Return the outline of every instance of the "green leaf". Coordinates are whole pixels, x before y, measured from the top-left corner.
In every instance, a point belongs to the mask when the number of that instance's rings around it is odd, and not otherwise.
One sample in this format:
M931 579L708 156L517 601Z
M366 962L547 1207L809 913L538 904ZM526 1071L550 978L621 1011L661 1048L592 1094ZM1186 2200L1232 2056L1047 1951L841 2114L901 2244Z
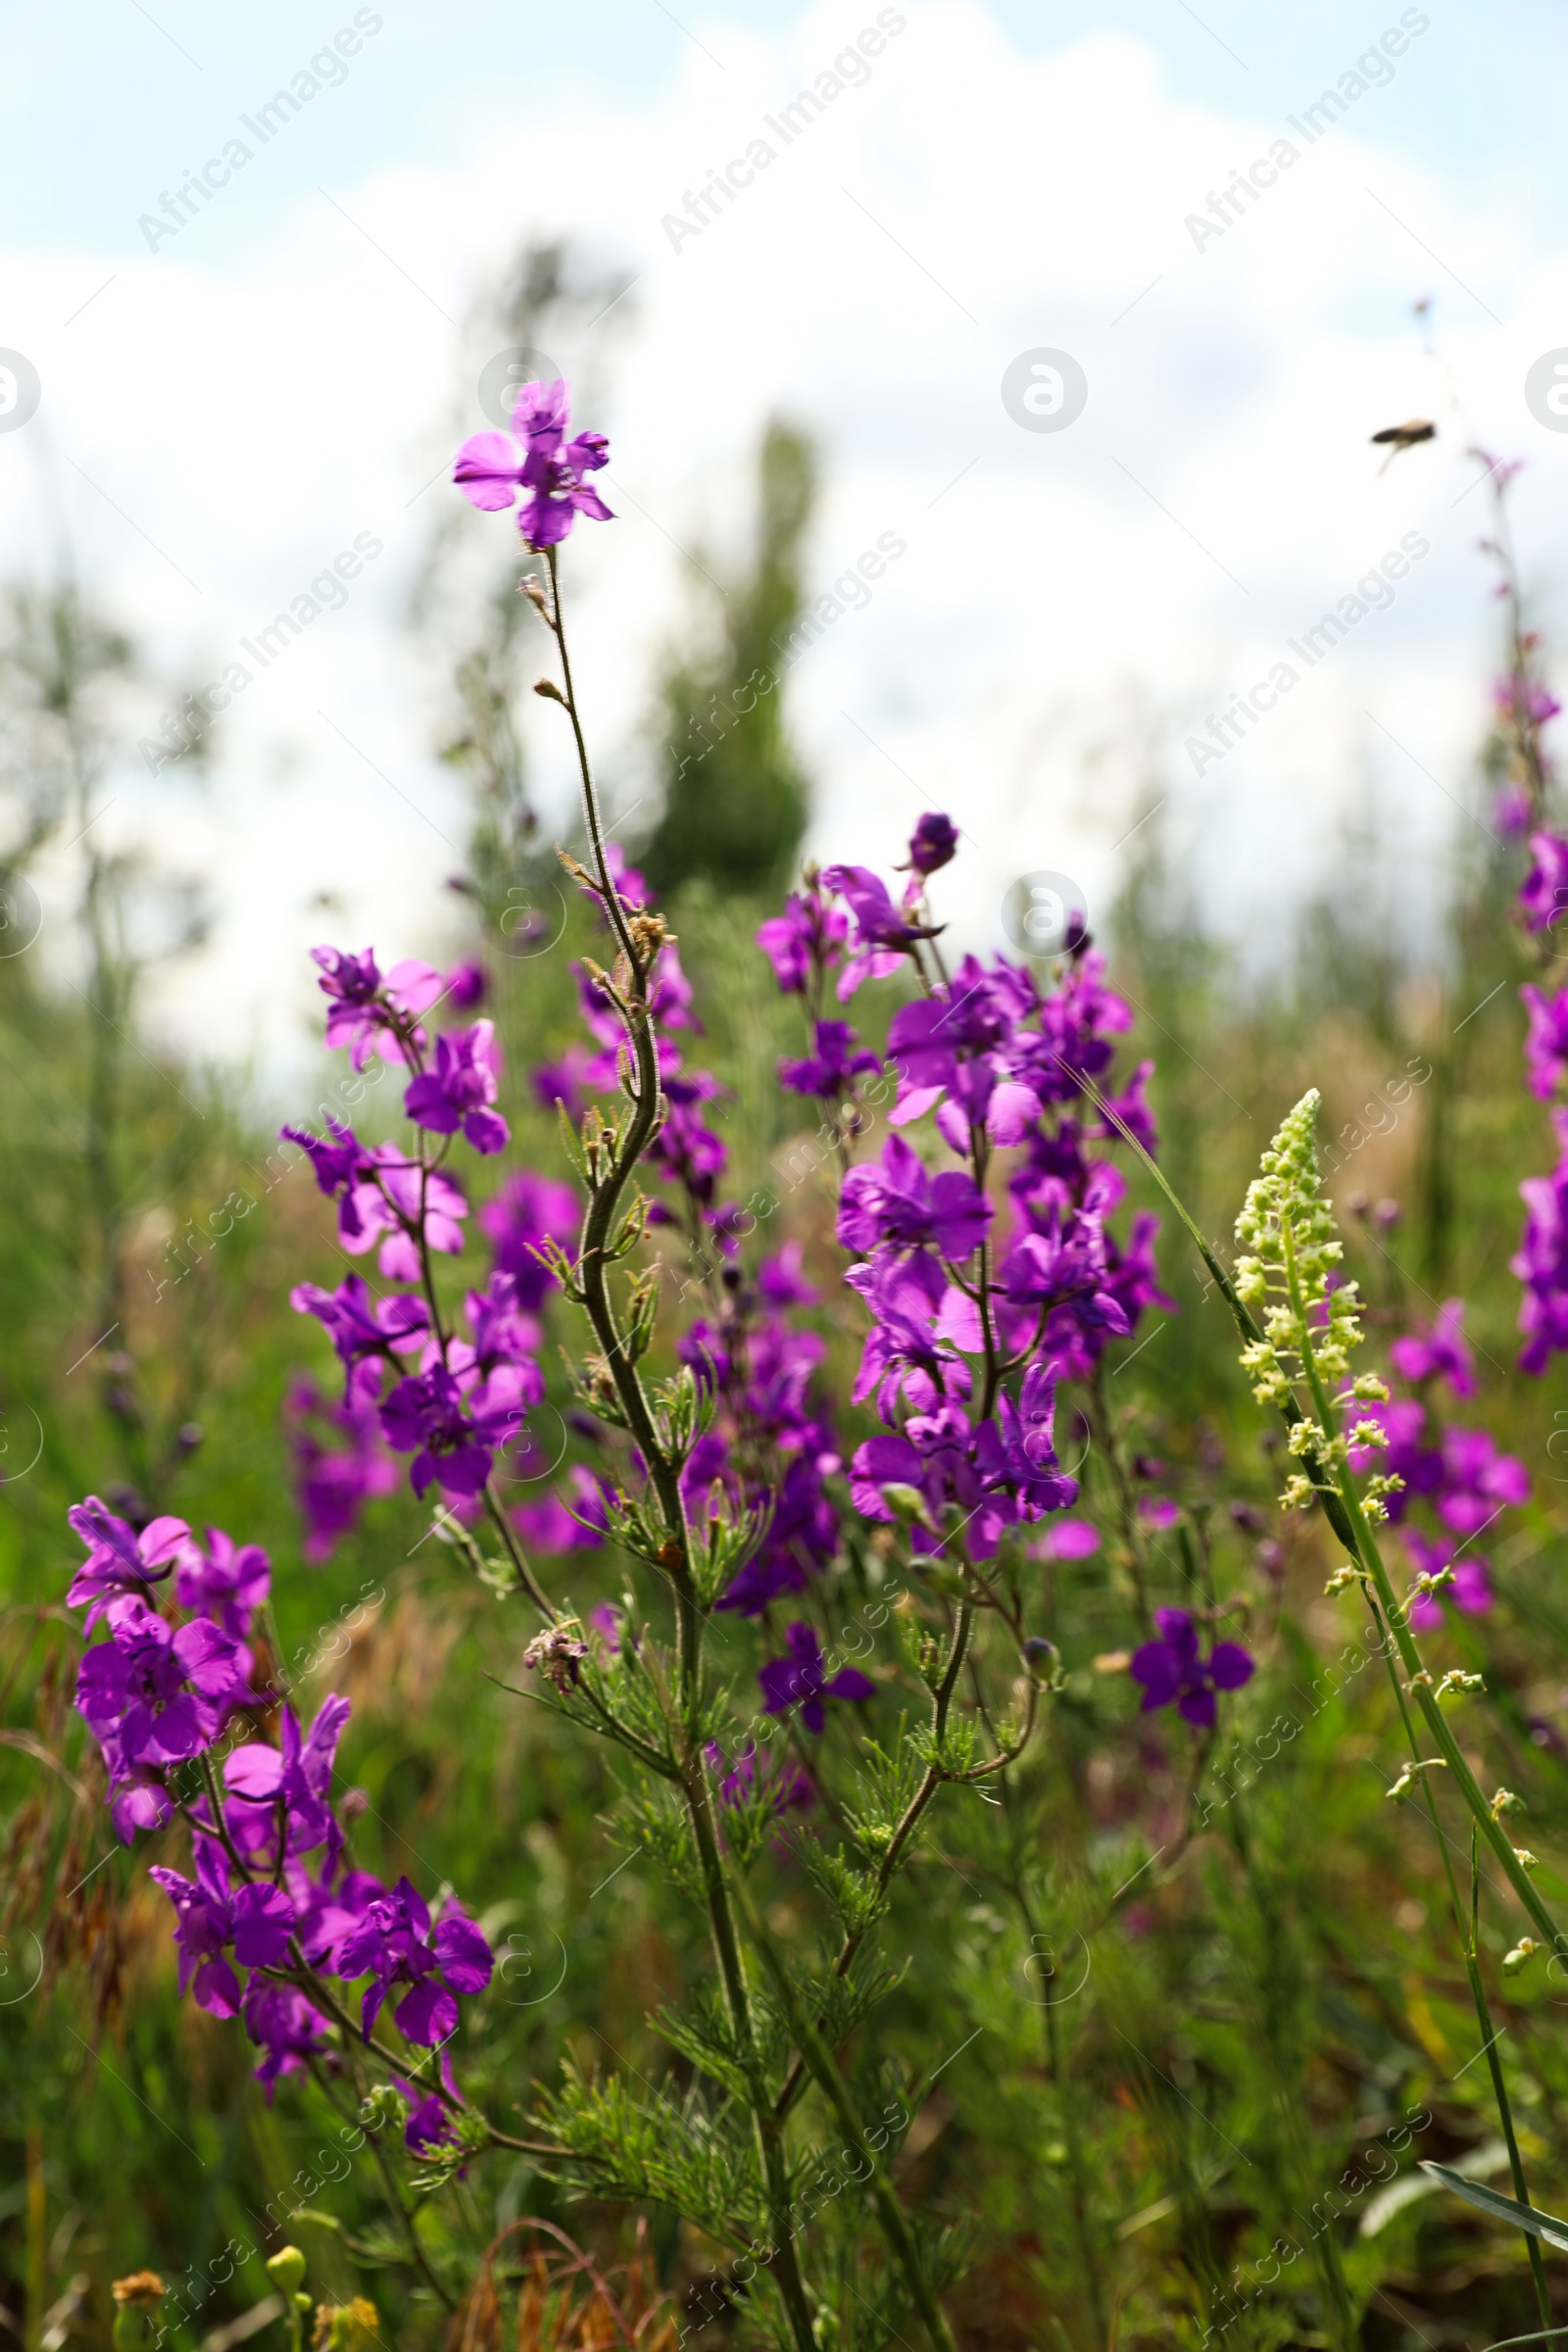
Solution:
M1535 2235L1557 2250L1568 2253L1568 2224L1473 2181L1449 2168L1434 2162L1423 2160L1420 2169L1488 2215Z

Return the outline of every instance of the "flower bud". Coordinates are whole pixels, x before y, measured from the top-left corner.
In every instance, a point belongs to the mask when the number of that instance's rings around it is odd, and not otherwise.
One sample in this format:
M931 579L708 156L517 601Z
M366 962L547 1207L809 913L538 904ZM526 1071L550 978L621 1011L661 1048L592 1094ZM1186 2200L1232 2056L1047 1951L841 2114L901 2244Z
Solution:
M296 2246L286 2245L267 2260L265 2267L274 2285L287 2295L296 2291L302 2283L307 2267L305 2254Z
M1504 1955L1501 1965L1504 1975L1517 1975L1540 1948L1533 1938L1524 1936L1518 1943Z
M112 2281L112 2294L117 2307L142 2310L155 2308L165 2295L166 2287L162 2278L154 2272L145 2270Z
M883 1498L901 1522L917 1524L932 1534L937 1532L926 1498L916 1487L901 1482L891 1482L879 1489Z
M116 2307L111 2337L117 2352L149 2352L161 2332L153 2317L166 2292L165 2283L159 2275L151 2271L142 2271L112 2281L112 2292Z

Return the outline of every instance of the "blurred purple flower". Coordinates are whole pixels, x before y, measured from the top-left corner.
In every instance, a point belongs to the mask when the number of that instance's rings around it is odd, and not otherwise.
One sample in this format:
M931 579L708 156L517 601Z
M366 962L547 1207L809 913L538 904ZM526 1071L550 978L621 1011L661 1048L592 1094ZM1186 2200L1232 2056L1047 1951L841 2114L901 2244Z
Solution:
M1531 1091L1542 1101L1550 1101L1568 1068L1568 990L1560 991L1549 999L1538 988L1528 982L1518 991L1528 1012L1528 1025L1524 1048Z
M957 829L947 815L934 811L921 815L909 842L906 868L926 877L943 867L955 857L958 839Z
M478 1224L493 1246L496 1269L513 1277L518 1306L536 1313L556 1285L556 1278L536 1252L540 1246L551 1239L568 1250L576 1241L582 1220L577 1197L568 1185L525 1169L513 1174L497 1196L478 1210Z
M788 895L782 913L761 923L755 937L772 963L778 986L785 995L806 993L813 976L838 966L849 936L849 920L842 909L832 905L820 886L820 877L808 872L805 891Z
M764 1712L777 1715L797 1709L807 1730L819 1735L825 1727L824 1699L855 1701L874 1696L875 1685L859 1670L846 1666L829 1680L818 1638L811 1626L796 1620L786 1628L787 1655L766 1661L758 1674L764 1695Z
M257 1544L236 1545L222 1530L209 1527L205 1548L192 1545L190 1554L179 1557L173 1592L178 1605L208 1618L241 1644L246 1641L254 1611L267 1597L270 1589L270 1564L267 1552Z
M1130 1673L1144 1688L1143 1712L1148 1712L1175 1702L1183 1718L1200 1728L1211 1728L1216 1719L1215 1691L1235 1690L1245 1685L1254 1673L1253 1661L1240 1644L1224 1642L1214 1643L1206 1660L1200 1657L1198 1636L1189 1611L1164 1607L1153 1612L1159 1638L1141 1646L1131 1658Z
M1533 862L1518 895L1529 930L1534 933L1552 926L1568 905L1568 841L1544 830L1531 836L1529 845Z
M489 978L485 967L475 959L461 962L446 976L444 1001L458 1011L471 1010L485 1000L489 986Z
M777 1068L781 1083L799 1094L826 1099L837 1097L856 1076L881 1068L880 1056L868 1049L854 1051L858 1043L856 1031L847 1023L836 1020L817 1020L814 1024L814 1053L804 1059L781 1058Z
M1390 1348L1391 1364L1399 1377L1413 1386L1432 1379L1445 1379L1456 1396L1467 1397L1477 1393L1472 1354L1461 1328L1466 1307L1462 1298L1445 1300L1431 1328L1396 1338Z

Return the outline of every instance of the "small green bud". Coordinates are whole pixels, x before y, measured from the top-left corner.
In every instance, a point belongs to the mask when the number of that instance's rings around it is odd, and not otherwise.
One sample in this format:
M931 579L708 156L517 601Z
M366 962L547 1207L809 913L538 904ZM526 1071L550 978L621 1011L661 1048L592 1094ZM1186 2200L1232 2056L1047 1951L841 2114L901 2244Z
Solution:
M917 1488L902 1482L891 1482L880 1489L883 1498L901 1522L917 1524L930 1533L938 1532L925 1497Z
M1526 1808L1524 1802L1517 1794L1499 1786L1491 1802L1492 1819L1496 1822L1505 1813L1523 1812Z
M1505 1975L1512 1976L1518 1974L1526 1965L1540 1947L1529 1936L1521 1937L1520 1942L1504 1955L1501 1965Z
M370 2089L360 2107L360 2123L367 2132L380 2131L389 2124L401 2131L407 2120L409 2104L391 2084L377 2084Z
M1046 1637L1028 1637L1023 1645L1023 1655L1027 1671L1033 1680L1055 1688L1060 1666L1059 1651Z
M306 2255L297 2246L285 2245L266 2261L265 2267L274 2285L286 2295L294 2293L300 2286L305 2276L307 2266Z

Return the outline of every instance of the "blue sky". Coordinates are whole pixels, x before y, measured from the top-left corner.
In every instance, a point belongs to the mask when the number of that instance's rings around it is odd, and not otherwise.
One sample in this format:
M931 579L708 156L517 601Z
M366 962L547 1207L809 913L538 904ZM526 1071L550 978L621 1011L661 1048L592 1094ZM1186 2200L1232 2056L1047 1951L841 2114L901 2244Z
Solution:
M1493 648L1471 436L1530 462L1518 494L1520 548L1549 629L1568 629L1568 443L1526 411L1526 369L1568 339L1567 15L1527 0L1488 17L1444 6L1023 5L1021 0L906 0L872 70L718 217L672 240L670 214L876 17L881 0L726 0L376 4L357 55L189 220L151 251L138 223L357 17L349 1L221 13L181 0L91 0L11 23L0 151L0 347L24 351L44 383L37 416L0 439L0 518L15 566L46 568L60 544L171 677L207 680L361 533L380 543L348 598L250 687L215 731L212 782L149 774L128 729L103 835L202 871L220 904L213 945L167 996L168 1019L189 1031L221 1000L234 1037L272 1059L293 1050L325 892L355 943L435 952L464 818L451 776L433 760L441 678L408 628L409 593L454 495L444 477L497 339L484 317L525 241L558 234L635 286L615 318L555 353L611 435L612 525L581 530L569 550L580 652L604 765L623 808L645 802L651 679L662 653L695 614L689 557L719 564L744 542L751 459L765 417L783 409L818 433L825 484L808 569L821 599L883 532L907 546L867 604L841 608L788 684L795 726L821 785L814 848L891 864L919 807L963 797L973 851L951 878L956 920L984 940L1021 868L1066 869L1102 902L1141 797L1157 788L1215 904L1240 913L1333 871L1337 823L1376 793L1430 893L1469 799ZM1197 731L1411 533L1429 550L1272 717L1220 760L1192 751ZM1220 233L1195 239L1190 218L1393 26L1423 20L1391 73ZM1021 431L1001 398L1005 368L1038 349L1066 350L1086 373L1088 405L1069 432ZM570 777L548 711L523 716L544 811L569 822ZM1412 413L1439 419L1439 439L1381 472L1368 433ZM505 519L462 514L473 576L517 562ZM66 865L40 878L63 910L74 887Z
M181 166L196 162L355 12L289 0L258 12L220 12L196 0L82 0L68 13L12 11L6 32L11 69L0 96L8 233L33 246L129 253L139 245L135 218ZM262 211L310 187L323 171L355 180L393 161L452 168L474 141L509 127L520 134L567 93L642 97L707 52L720 63L733 28L779 29L801 15L787 0L734 0L717 13L686 0L672 13L658 0L581 0L564 10L534 0L385 0L383 28L355 63L349 80L271 160L270 175L230 209ZM1568 184L1558 165L1568 98L1568 15L1547 0L1515 0L1486 13L1435 3L1430 36L1378 102L1378 135L1441 173L1499 181L1516 189L1533 230L1544 239L1568 228ZM1197 13L1178 0L1122 0L1120 5L997 0L990 12L1025 55L1044 56L1090 32L1123 31L1160 58L1172 95L1248 120L1282 116L1312 96L1401 13L1397 8L1330 0L1308 11L1210 0Z

